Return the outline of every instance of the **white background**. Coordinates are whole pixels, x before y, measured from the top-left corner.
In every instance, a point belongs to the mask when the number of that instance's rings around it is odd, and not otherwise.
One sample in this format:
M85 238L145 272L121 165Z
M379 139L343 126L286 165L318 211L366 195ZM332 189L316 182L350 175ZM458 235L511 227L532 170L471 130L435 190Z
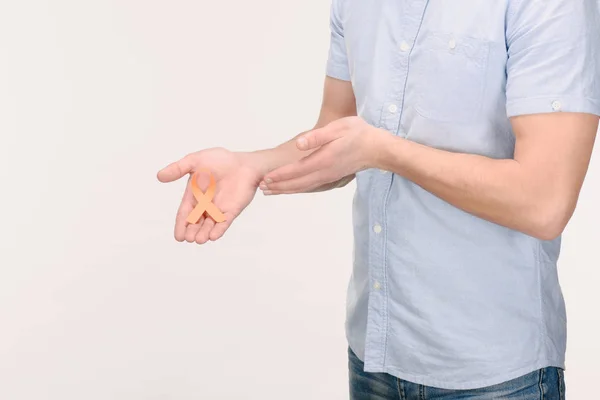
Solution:
M259 196L221 241L204 246L176 243L172 237L172 224L184 182L162 185L155 180L156 170L189 152L216 145L246 151L275 145L314 125L319 108L328 43L329 1L284 2L275 0L245 1L170 0L0 0L0 387L1 400L141 400L190 399L331 400L347 398L346 346L343 333L345 290L351 263L351 201L353 186L326 194L271 198ZM600 167L593 160L578 209L564 237L564 246L559 269L569 314L567 386L570 400L588 400L597 394L597 378L600 367L599 259L597 242L600 195Z

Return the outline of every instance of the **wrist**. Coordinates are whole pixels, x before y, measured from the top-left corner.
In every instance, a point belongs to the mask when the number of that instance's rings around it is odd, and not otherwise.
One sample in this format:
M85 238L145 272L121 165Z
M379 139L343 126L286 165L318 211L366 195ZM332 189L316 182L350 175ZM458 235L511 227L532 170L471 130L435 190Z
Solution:
M387 153L395 138L392 134L385 130L373 127L372 131L367 136L368 140L367 149L367 164L368 168L387 169Z
M244 163L256 172L261 178L273 170L285 164L285 155L283 149L276 147L277 148L266 149L243 153Z

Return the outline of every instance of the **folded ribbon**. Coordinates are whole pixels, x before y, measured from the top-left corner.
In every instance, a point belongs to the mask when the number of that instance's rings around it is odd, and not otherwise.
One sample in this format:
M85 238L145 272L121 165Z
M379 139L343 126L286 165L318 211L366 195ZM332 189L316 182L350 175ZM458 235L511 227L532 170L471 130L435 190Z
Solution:
M217 223L225 221L225 216L216 206L212 201L216 190L216 182L214 177L210 171L206 170L199 170L192 175L191 182L192 193L197 201L197 204L187 218L187 222L191 224L197 224L202 216L205 214L213 219ZM209 186L204 194L199 187L197 181L199 172L204 172L208 173L210 181Z

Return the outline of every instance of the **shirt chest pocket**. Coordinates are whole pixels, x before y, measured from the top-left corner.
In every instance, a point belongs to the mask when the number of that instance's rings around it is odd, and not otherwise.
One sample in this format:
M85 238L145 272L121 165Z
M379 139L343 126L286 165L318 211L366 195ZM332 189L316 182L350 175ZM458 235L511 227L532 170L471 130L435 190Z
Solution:
M416 71L415 91L416 99L415 109L419 114L428 119L443 122L469 122L479 117L485 91L489 44L482 40L464 36L442 33L428 33L422 40L415 65Z

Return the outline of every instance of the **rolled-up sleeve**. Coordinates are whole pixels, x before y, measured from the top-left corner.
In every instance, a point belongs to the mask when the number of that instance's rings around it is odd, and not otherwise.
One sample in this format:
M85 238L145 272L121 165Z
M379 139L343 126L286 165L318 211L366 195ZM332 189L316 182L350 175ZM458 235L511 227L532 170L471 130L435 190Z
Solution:
M331 8L330 27L331 35L329 51L326 72L327 75L337 79L349 81L350 77L346 48L343 31L343 27L341 15L341 7L340 0L332 0Z
M509 117L526 114L561 112L579 112L600 115L600 3L596 0L510 0L507 15L507 26L506 37L508 53L507 70L507 113Z

